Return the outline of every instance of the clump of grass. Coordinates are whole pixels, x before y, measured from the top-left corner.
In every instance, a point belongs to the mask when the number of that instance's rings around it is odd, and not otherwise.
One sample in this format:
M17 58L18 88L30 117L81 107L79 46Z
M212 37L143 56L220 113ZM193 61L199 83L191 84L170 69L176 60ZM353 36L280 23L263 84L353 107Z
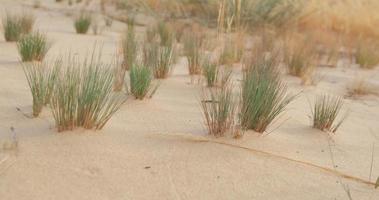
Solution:
M122 38L122 42L121 46L122 50L122 63L119 68L116 72L117 74L117 78L114 85L114 90L117 91L121 91L124 84L125 75L126 71L130 69L134 64L136 62L138 49L137 48L137 44L135 36L134 23L133 19L129 19L128 23L128 27L126 33L126 35Z
M376 44L372 41L367 41L361 40L357 46L356 51L356 59L357 65L358 63L360 67L366 69L372 69L378 65L379 63L379 48L377 44Z
M151 44L146 43L144 49L144 61L145 65L152 68L153 72L155 78L162 79L167 78L172 68L173 56L173 48L170 46L164 46L160 47L157 43L154 42Z
M128 22L128 26L126 34L126 37L123 38L122 45L123 59L124 59L123 63L123 67L127 70L132 66L133 66L136 60L137 54L137 44L135 35L134 24L134 20L132 19L131 18Z
M17 44L20 55L23 62L32 61L42 61L44 58L50 47L50 45L47 40L46 35L38 32L34 32L36 33L31 33L26 35L19 40Z
M280 75L277 69L277 59L275 55L271 55L270 59L262 57L258 58L248 66L244 72L241 89L241 109L240 114L241 126L245 129L252 129L262 134L272 122L276 118L283 112L285 108L295 97L287 94L287 87L281 80Z
M184 44L184 53L187 58L188 62L188 67L190 76L191 75L197 75L201 74L201 58L202 50L201 52L202 44L202 40L200 36L192 34L188 34L185 39Z
M159 85L154 85L153 82L153 73L150 67L142 65L135 65L133 66L132 66L129 72L130 82L130 93L137 99L142 100L146 97L151 98L155 93L158 88Z
M223 136L229 131L233 131L235 124L235 115L237 106L236 105L236 101L233 95L232 86L228 85L222 88L210 88L206 89L203 93L201 104L202 110L208 131L208 134L218 137Z
M219 68L217 64L212 62L211 62L209 58L206 59L205 58L202 64L202 68L203 74L206 79L207 85L207 87L214 87L217 83L219 72Z
M328 131L334 133L335 133L342 123L343 123L344 119L343 119L338 122L336 122L336 118L337 118L340 112L343 105L343 101L342 98L338 97L334 97L329 95L322 95L317 97L312 111L313 119L312 117L313 123L313 127L319 129L323 131Z
M170 26L165 22L164 21L160 21L157 25L156 29L160 37L160 41L162 46L167 46L171 47L173 45L175 37L175 35L172 30Z
M312 63L311 64L313 54L312 53L311 47L306 39L292 38L291 38L286 41L284 52L284 60L288 70L288 74L302 78L309 77L312 72L313 72L313 68Z
M23 69L33 98L33 104L32 108L34 117L38 117L43 108L43 106L47 105L50 101L51 95L58 77L59 73L60 66L60 62L58 60L52 68L48 63L33 63L29 65L23 65Z
M22 26L20 20L20 19L18 16L7 13L2 19L2 23L4 31L4 36L6 41L10 42L14 41L18 41L21 36L22 32Z
M81 15L75 19L74 25L77 33L80 34L86 34L88 31L91 24L92 18L90 14L86 13Z
M224 43L222 54L220 56L220 63L223 64L231 64L240 62L243 56L245 48L244 36L244 32L242 31L238 31L237 33L233 34L230 38L226 38L225 42Z
M103 128L109 120L125 101L126 100L125 96L119 93L114 93L112 89L114 76L110 66L101 62L99 53L98 59L95 58L95 54L94 52L90 59L87 58L83 61L73 57L69 57L67 62L63 62L64 71L60 75L52 92L50 105L58 132L72 130L77 127L82 127L86 129L93 129L98 130Z

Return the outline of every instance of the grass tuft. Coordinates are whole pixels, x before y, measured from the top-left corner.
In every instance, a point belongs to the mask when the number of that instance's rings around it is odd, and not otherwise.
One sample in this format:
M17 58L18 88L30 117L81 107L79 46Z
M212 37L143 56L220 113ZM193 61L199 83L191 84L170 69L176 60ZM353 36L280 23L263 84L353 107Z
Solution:
M20 22L18 17L14 15L7 13L5 17L3 17L2 22L3 27L4 31L4 37L6 41L10 42L14 41L18 41L21 36L22 32L22 30Z
M201 104L204 117L208 131L208 134L218 137L224 136L228 131L233 131L235 124L235 120L236 102L233 96L232 87L229 85L222 88L207 88L203 93Z
M184 42L184 53L187 58L188 62L188 67L190 76L191 75L197 75L201 74L201 58L202 50L201 52L202 44L202 40L200 36L198 35L191 34L187 34L187 35Z
M86 129L93 129L98 130L103 128L109 120L125 101L126 97L122 94L118 93L114 93L112 89L114 76L111 66L100 62L100 52L97 60L93 54L91 58L87 58L83 61L73 57L69 57L67 62L62 63L64 70L60 75L53 90L50 104L58 132L72 130L77 127L82 127Z
M336 122L336 119L340 112L343 105L343 100L339 97L335 97L327 95L322 95L317 97L312 111L313 119L313 127L319 129L323 131L329 131L333 133L335 133L340 126L344 120L343 118L340 122Z
M296 96L287 95L287 87L281 80L280 75L277 69L277 65L276 56L272 54L270 58L255 58L255 61L250 64L246 69L244 73L241 89L241 111L240 115L241 124L244 129L252 129L262 134L272 122L276 118L283 112L285 108Z
M149 57L150 59L154 58L156 59L152 64L150 60L150 65L147 65L151 67L152 67L154 76L155 78L162 79L167 78L170 72L171 72L173 59L174 52L172 47L170 46L162 46L162 47L152 44L149 51L153 51L149 53L144 57Z
M284 61L287 67L289 75L300 77L304 80L312 75L313 72L312 59L313 54L311 48L309 44L309 42L304 39L295 38L291 38L286 41L284 53Z
M18 50L20 55L23 62L32 61L42 61L44 58L50 47L50 45L47 40L46 35L38 32L34 32L36 33L31 33L26 35L19 40L17 44Z
M75 19L74 25L77 33L80 34L86 34L88 31L91 24L92 18L90 14L86 13L81 15Z
M52 68L48 63L32 63L27 65L23 65L23 69L33 98L33 104L32 108L34 117L38 117L43 108L43 106L47 105L50 101L51 95L58 77L60 68L60 61L57 61Z
M203 74L206 79L207 85L207 87L213 87L217 84L219 73L219 68L217 64L216 63L212 63L209 59L204 59L202 63L202 68Z
M150 67L142 65L134 65L130 70L129 74L130 80L130 93L137 99L142 100L146 97L151 98L154 94L158 88L159 85L154 85L153 82L153 73Z

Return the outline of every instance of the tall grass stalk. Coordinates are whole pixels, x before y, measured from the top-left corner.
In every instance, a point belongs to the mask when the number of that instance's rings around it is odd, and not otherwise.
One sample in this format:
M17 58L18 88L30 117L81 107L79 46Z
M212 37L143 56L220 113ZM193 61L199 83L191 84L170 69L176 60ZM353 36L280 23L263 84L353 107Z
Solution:
M44 58L50 47L50 45L48 41L47 40L46 35L38 32L34 32L26 35L19 40L17 44L18 50L20 55L23 62L32 61L42 61Z
M229 131L233 131L235 124L235 112L237 107L235 98L233 97L232 86L229 85L222 88L207 88L203 93L201 104L203 114L208 131L208 134L218 137L223 136Z
M33 98L33 104L32 108L34 117L38 117L43 108L43 106L47 105L50 101L51 96L59 74L60 66L60 61L57 61L51 68L49 63L34 63L23 65L23 69Z
M241 111L240 109L241 124L244 129L252 129L262 134L267 128L285 109L285 108L295 97L287 94L287 87L281 80L280 75L277 69L277 59L275 55L271 55L270 59L262 57L257 59L247 67L244 73L241 89Z
M313 122L313 127L319 129L323 131L329 131L333 133L335 133L340 126L343 122L344 118L338 122L336 122L336 120L340 112L343 105L343 101L342 98L328 95L322 95L317 97L314 106L312 110Z
M56 86L53 91L50 104L57 128L59 132L63 131L72 130L77 127L82 127L86 129L93 129L98 130L103 128L109 120L121 106L125 102L126 98L123 94L118 93L114 93L112 89L114 76L111 66L100 61L100 52L97 59L94 52L91 57L82 61L77 58L69 57L67 61L63 63L63 71L58 78Z

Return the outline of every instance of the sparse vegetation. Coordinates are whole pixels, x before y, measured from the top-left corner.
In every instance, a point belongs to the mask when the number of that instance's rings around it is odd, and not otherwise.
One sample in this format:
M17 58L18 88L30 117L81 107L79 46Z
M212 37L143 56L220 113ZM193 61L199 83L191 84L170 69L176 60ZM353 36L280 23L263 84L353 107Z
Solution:
M46 35L43 34L38 32L34 32L26 35L19 40L17 44L20 55L23 62L32 61L42 61L44 58L50 47L50 45L48 41L47 40Z
M281 80L280 75L277 69L277 57L274 55L269 58L262 57L257 59L248 66L247 66L243 76L243 79L241 89L241 112L240 114L242 127L246 129L252 129L262 134L272 122L276 118L282 113L287 105L293 100L295 96L291 96L287 94L287 87Z
M80 34L86 34L88 31L91 24L92 18L91 14L85 13L83 14L82 14L78 17L75 20L74 25L77 33Z
M218 137L223 136L228 132L232 132L236 124L235 119L236 110L237 106L236 107L237 102L233 96L232 86L229 85L222 88L208 88L203 91L202 101L201 102L202 110L208 131L208 134Z
M33 98L33 104L32 108L34 117L38 117L44 106L46 106L50 101L51 96L59 74L60 66L61 62L58 61L51 67L49 63L35 63L23 65L24 72Z
M313 121L313 127L319 129L323 131L328 131L334 133L335 133L342 123L344 119L344 118L339 121L340 122L335 122L340 112L343 105L343 101L342 98L328 95L322 95L317 97L312 111Z
M155 93L158 88L159 85L153 83L153 73L150 67L149 67L142 65L134 65L130 70L129 74L130 80L130 93L137 99L142 100L146 97L151 98Z

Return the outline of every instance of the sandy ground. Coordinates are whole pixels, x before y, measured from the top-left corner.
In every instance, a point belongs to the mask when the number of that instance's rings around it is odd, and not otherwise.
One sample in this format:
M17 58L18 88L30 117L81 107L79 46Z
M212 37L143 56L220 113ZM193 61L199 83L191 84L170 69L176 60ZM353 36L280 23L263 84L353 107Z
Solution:
M379 97L371 95L357 99L346 98L344 111L348 113L348 117L337 133L331 138L324 133L310 127L310 102L316 94L331 93L341 95L346 95L346 86L359 76L365 77L373 84L379 85L379 68L369 71L360 70L355 67L319 68L317 72L322 78L316 86L301 86L298 79L285 76L292 94L301 92L296 100L290 104L285 114L267 131L271 134L261 136L248 131L242 139L236 140L228 138L216 139L206 136L199 104L200 85L190 83L184 58L179 60L171 77L164 81L153 99L144 101L129 100L102 131L77 130L60 134L56 133L53 120L47 108L39 118L33 119L24 116L30 113L32 100L22 68L15 43L8 43L0 36L0 141L5 145L15 134L18 141L18 149L0 151L0 200L11 200L78 199L82 200L127 199L310 199L350 199L369 200L379 199L379 190L375 190L372 184L363 182L374 182L379 175ZM51 1L40 1L46 9L37 9L33 11L37 18L35 28L47 34L53 45L46 59L57 57L71 50L84 55L96 42L103 45L103 58L110 60L116 52L120 33L126 26L120 22L115 21L111 28L105 29L101 35L77 35L74 31L72 18L66 15L62 6ZM1 16L7 10L27 10L34 1L2 0L0 7ZM340 177L338 173L344 174L351 177Z

